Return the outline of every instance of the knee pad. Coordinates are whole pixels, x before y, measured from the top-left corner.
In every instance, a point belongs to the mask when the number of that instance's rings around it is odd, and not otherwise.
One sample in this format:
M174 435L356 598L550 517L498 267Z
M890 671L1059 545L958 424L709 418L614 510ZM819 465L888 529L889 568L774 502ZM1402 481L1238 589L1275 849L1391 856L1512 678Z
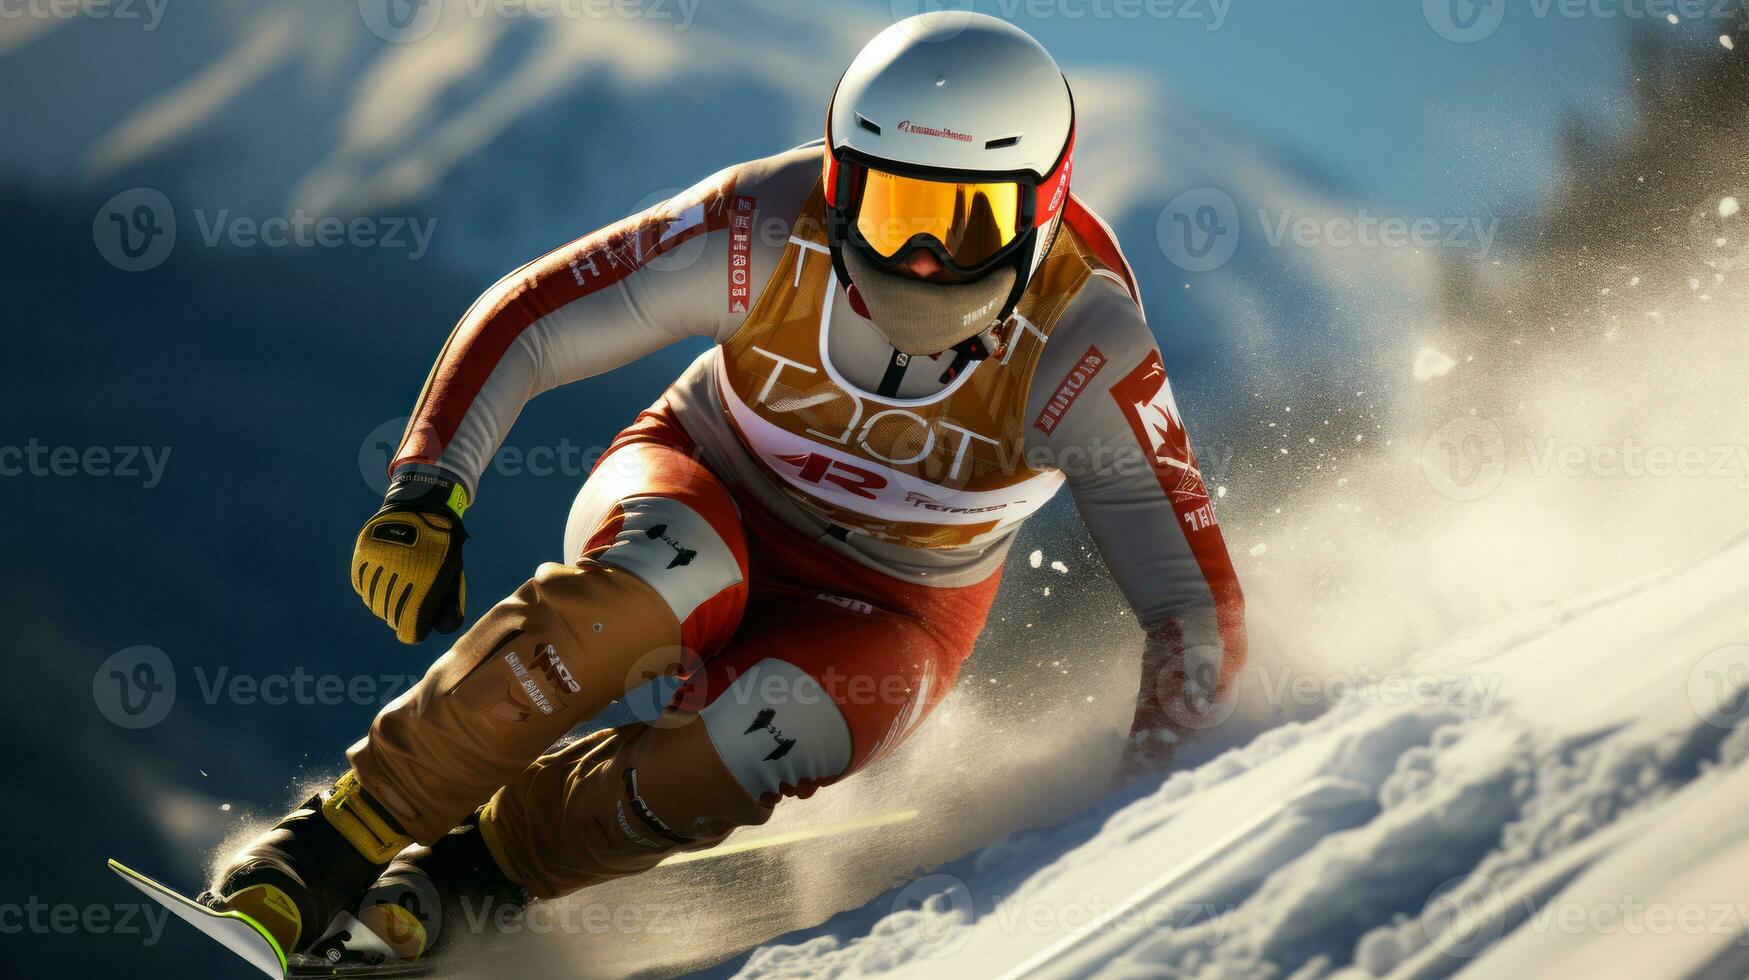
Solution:
M681 628L682 644L708 653L727 641L736 628L745 605L747 550L738 525L718 527L729 520L719 513L715 523L686 502L676 498L655 495L629 497L615 501L581 547L589 559L637 576L659 594Z
M812 786L843 774L852 759L852 736L844 715L816 678L787 661L767 658L756 663L721 692L715 694L700 715L718 755L742 787L754 797L765 798L810 791Z

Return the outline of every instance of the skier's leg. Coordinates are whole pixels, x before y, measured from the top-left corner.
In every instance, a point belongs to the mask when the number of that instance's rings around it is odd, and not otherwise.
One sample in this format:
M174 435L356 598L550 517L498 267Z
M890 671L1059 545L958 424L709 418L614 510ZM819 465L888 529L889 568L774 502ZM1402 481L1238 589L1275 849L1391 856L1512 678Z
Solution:
M532 580L483 616L414 688L383 710L368 736L348 752L353 766L330 793L313 800L235 854L222 868L211 890L219 902L271 919L288 952L308 946L337 910L356 900L389 860L414 840L433 844L572 728L655 673L679 670L721 646L736 626L745 600L746 546L735 507L723 485L683 449L650 439L619 445L592 473L572 520L591 522L569 566L544 565Z
M683 686L672 709L654 724L631 724L590 736L540 760L496 794L479 818L483 837L501 870L536 897L553 898L606 879L645 871L676 851L712 847L737 827L764 823L782 796L809 796L815 789L857 771L901 742L950 688L983 614L984 597L968 603L973 628L947 638L909 615L810 590L756 599L735 641Z
M573 565L544 564L531 581L484 615L414 688L379 713L368 736L347 753L360 782L412 838L428 845L442 837L576 725L591 718L651 675L688 669L727 641L739 621L746 595L746 542L734 504L722 483L686 452L671 446L641 441L619 447L605 457L588 480L572 518Z

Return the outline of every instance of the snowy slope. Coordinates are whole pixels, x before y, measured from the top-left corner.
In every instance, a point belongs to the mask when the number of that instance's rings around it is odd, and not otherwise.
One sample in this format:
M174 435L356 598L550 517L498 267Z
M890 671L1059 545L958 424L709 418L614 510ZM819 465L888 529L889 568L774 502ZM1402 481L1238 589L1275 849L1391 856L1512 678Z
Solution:
M1749 538L1668 574L1507 619L1419 656L1405 672L1360 690L1312 722L1287 725L1171 779L1150 795L1049 830L1017 833L811 931L762 947L743 963L739 976L1277 976L1310 977L1741 976L1749 966L1749 824L1741 818L1749 801L1744 695L1749 676Z

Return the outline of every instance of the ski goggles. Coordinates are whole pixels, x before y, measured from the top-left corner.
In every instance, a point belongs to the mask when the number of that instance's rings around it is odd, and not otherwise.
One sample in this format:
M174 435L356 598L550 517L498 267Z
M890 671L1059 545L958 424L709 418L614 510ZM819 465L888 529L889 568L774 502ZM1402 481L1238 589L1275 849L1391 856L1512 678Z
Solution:
M1006 254L1031 226L1030 190L1017 181L970 181L931 179L894 173L869 167L858 173L852 206L854 237L874 259L892 266L916 247L928 248L951 269L964 274L981 272Z

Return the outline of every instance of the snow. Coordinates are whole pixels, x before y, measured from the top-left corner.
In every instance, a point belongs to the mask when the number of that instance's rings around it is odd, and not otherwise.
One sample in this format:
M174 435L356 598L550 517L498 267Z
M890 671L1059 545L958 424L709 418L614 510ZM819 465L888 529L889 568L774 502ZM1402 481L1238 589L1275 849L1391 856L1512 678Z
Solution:
M1422 348L1417 353L1412 369L1412 375L1416 381L1427 381L1437 379L1448 375L1456 365L1456 361L1449 355L1435 348Z
M1740 884L1749 868L1749 725L1749 645L1749 538L1667 573L1506 617L1416 656L1401 671L1353 688L1319 718L1278 727L1169 779L1143 797L1113 802L1054 828L1016 832L818 927L768 943L740 965L742 978L886 976L1317 977L1742 976L1749 967L1749 900Z

